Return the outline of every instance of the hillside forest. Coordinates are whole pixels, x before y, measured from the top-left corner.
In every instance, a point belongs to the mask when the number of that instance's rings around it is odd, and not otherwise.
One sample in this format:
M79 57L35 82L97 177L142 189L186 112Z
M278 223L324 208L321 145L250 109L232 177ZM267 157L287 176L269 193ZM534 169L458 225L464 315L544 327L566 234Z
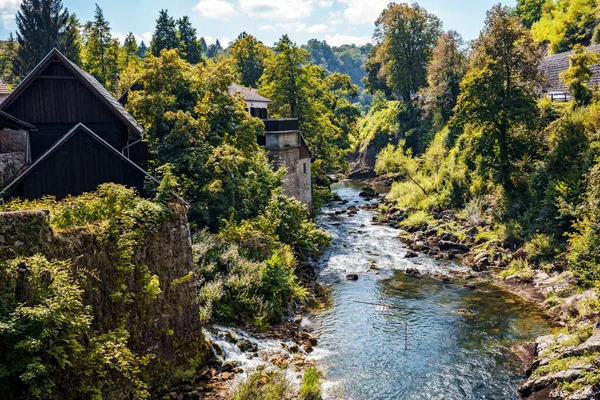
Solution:
M380 214L403 214L399 227L408 232L431 231L473 241L473 246L490 255L500 275L531 283L538 272L559 274L570 283L544 300L550 308L576 293L600 291L600 90L589 83L600 56L585 47L600 43L600 4L593 0L518 0L515 8L497 5L490 9L479 37L468 43L456 31L446 31L439 17L417 4L390 3L375 22L373 44L332 46L317 39L300 46L285 35L275 44L266 44L244 31L233 42L208 44L186 16L175 18L163 9L157 17L151 43L137 42L132 32L120 43L98 5L92 21L81 21L57 0L24 0L16 17L17 28L0 50L0 75L13 89L54 46L97 79L118 99L135 83L143 89L129 92L128 110L143 127L152 157L145 168L162 181L153 199L141 199L133 190L107 183L93 193L60 201L48 198L0 203L0 212L47 208L53 230L64 234L85 229L96 241L115 246L120 274L135 276L142 289L130 293L125 282L113 292L120 309L113 326L105 331L94 324L91 309L82 302L88 276L66 262L14 250L0 257L0 391L15 399L104 398L118 389L124 398L147 398L158 388L146 370L154 361L130 350L127 318L135 307L161 292L155 276L133 264L134 252L143 245L142 237L171 215L172 192L187 202L197 274L200 322L204 326L215 323L232 324L262 331L281 321L291 301L302 302L314 296L310 264L332 240L329 234L318 228L312 218L333 197L329 188L336 175L375 179L392 185ZM274 171L255 137L264 134L264 123L248 114L244 100L227 92L232 82L254 88L273 101L268 112L272 118L297 118L312 155L313 211L282 194L282 171ZM542 95L545 79L539 68L545 56L571 50L570 67L560 74L570 101L554 102ZM12 271L21 264L33 271L31 301L24 303L13 294L19 278ZM574 319L564 326L567 332L589 332L591 324ZM593 295L584 315L598 315L600 303ZM172 383L191 372L163 371ZM585 376L586 384L600 384L600 374ZM205 367L204 358L191 361L191 370Z

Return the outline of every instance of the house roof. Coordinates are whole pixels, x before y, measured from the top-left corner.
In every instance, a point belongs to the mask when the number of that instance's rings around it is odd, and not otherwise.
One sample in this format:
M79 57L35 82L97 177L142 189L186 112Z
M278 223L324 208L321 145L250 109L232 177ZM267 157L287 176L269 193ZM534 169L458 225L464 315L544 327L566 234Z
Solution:
M235 95L239 93L244 99L247 102L255 102L272 103L272 100L258 94L258 90L253 88L249 88L236 84L231 84L228 89L229 95Z
M13 116L5 112L0 110L0 129L5 129L5 128L17 130L17 129L30 130L35 129L35 126L28 123L20 120Z
M545 57L540 66L542 73L546 76L547 81L543 86L544 92L566 92L567 88L561 80L559 74L570 67L570 58L573 54L573 51L569 51ZM600 84L600 63L596 63L590 68L593 74L589 84L593 86L596 86ZM588 51L600 52L600 45L595 45L587 47Z
M7 95L11 93L11 92L8 87L6 83L1 79L0 80L0 95Z
M0 110L5 110L22 94L53 59L57 59L79 79L102 102L136 135L141 138L144 134L143 128L137 122L125 109L109 91L95 78L90 74L84 71L75 64L69 60L58 50L54 48L46 56L27 76L17 87L0 105Z
M7 196L16 189L18 185L40 165L54 153L79 131L87 134L102 145L116 156L128 164L139 173L149 178L156 183L161 184L158 180L150 175L143 169L126 157L121 153L83 124L81 123L76 125L42 155L30 166L5 187L0 193L0 198L3 198Z

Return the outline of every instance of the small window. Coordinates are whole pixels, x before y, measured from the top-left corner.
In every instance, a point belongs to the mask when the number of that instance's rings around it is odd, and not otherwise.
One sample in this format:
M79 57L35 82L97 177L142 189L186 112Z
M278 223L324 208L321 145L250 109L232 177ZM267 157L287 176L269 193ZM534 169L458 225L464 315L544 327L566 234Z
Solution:
M307 171L307 163L304 163L303 166L303 171L306 175Z

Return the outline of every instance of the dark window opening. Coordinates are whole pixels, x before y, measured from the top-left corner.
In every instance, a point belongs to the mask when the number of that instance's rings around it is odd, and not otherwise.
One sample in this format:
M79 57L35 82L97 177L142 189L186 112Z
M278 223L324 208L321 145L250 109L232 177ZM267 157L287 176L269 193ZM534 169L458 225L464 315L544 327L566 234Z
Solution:
M307 165L305 162L303 165L303 171L306 175L307 171Z

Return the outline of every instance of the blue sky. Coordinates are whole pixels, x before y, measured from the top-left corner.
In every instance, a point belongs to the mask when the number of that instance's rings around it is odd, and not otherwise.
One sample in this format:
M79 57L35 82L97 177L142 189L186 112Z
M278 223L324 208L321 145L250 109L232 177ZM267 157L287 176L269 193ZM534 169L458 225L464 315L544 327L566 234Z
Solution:
M97 0L110 24L115 36L122 38L131 30L139 39L149 41L160 9L166 8L173 17L189 15L200 36L204 36L210 44L218 39L224 44L237 37L244 30L256 36L267 45L272 45L283 33L288 33L293 40L301 44L312 38L325 39L332 45L348 43L363 44L371 40L375 20L381 11L390 1L386 0L170 0ZM421 0L419 4L440 17L444 24L444 29L457 30L467 41L476 38L483 25L486 13L498 0ZM14 15L22 0L0 0L0 38L5 39L11 30L15 30ZM95 1L63 0L63 4L83 21L89 20L93 17ZM505 0L505 4L513 6L517 0Z

